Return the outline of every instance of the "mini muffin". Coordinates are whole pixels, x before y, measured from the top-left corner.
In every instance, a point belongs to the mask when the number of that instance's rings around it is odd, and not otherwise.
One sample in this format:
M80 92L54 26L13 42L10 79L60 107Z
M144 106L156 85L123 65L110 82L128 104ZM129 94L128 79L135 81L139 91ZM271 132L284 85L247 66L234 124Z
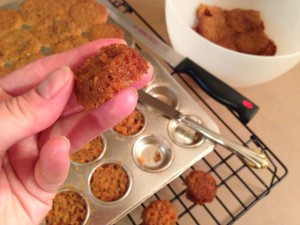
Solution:
M108 19L108 12L106 8L101 4L95 1L82 1L75 4L69 9L69 15L78 26L81 30L85 32L88 31L91 26L97 24L106 23Z
M101 201L106 202L112 202L120 199L127 193L130 183L130 181L126 171L121 165L114 163L108 163L100 166L96 169L92 175L90 182L90 187L91 191L95 197Z
M56 195L53 201L52 209L51 210L46 217L45 220L46 225L82 225L85 220L87 216L87 206L85 201L81 195L73 191L64 191L57 194Z
M187 187L186 195L188 199L197 204L203 205L204 204L208 202L212 202L216 195L217 189L217 185L215 179L208 173L201 171L193 170L187 175L185 179L185 183Z
M276 52L276 44L266 35L263 20L261 19L259 11L235 8L231 10L226 10L216 6L208 6L201 3L197 10L196 16L198 17L198 21L194 29L205 38L219 45L232 50L248 54L257 55L274 55Z
M120 44L111 44L111 45L100 48L99 52L85 61L82 66L75 71L75 92L79 103L87 110L91 110L96 108L113 97L116 93L125 88L140 80L143 74L147 73L148 67L148 62L135 50L126 45Z
M118 124L115 126L113 128L114 131L122 135L127 136L135 135L136 134L142 130L145 124L145 122L143 114L137 109L135 109L130 115Z
M123 39L125 38L125 34L123 29L118 26L114 24L105 23L103 24L98 24L94 25L90 28L88 32L88 37L90 41L104 38L116 38Z
M75 162L84 164L85 163L91 162L97 159L101 154L103 150L103 145L101 137L98 137L94 139L89 143L83 147L83 148L76 152L71 155L71 160Z
M175 225L178 219L178 216L176 211L172 204L169 201L165 200L158 200L151 202L151 204L143 210L142 215L143 222L142 225Z

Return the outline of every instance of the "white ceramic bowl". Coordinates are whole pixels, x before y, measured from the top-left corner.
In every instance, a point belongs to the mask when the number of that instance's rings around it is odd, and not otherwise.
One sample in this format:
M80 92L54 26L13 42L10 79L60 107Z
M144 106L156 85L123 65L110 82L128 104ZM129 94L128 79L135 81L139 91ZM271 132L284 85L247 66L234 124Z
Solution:
M166 0L166 21L169 36L174 49L183 55L188 57L205 69L228 84L234 87L242 87L260 84L271 80L283 74L300 62L300 0L294 0L283 1L277 0L228 0L224 1L216 0ZM201 2L210 6L219 6L225 9L230 9L237 8L258 10L260 13L265 25L265 31L270 38L274 41L277 46L277 52L275 56L257 56L237 52L224 48L209 41L198 34L192 29L196 22L196 18L195 11Z

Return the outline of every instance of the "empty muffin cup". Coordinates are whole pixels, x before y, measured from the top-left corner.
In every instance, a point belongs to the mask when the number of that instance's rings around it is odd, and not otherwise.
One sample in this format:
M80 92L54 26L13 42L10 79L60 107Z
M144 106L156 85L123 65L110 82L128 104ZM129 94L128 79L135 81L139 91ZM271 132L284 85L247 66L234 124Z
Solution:
M104 156L106 149L106 141L104 137L103 136L99 136L97 137L87 144L81 149L70 156L72 162L78 165L89 164L99 160Z
M127 137L132 136L136 136L140 134L144 129L146 125L146 117L143 109L141 105L138 105L134 111L126 118L115 126L113 127L113 131L119 135Z
M170 143L167 139L161 136L149 135L141 138L134 144L133 149L133 158L138 167L148 172L158 172L162 171L166 169L170 166L174 156L174 152Z
M147 90L148 95L149 94L172 107L177 108L179 107L179 98L176 92L169 87L167 86L156 86ZM157 111L151 107L147 107L150 109L148 110Z
M51 225L57 225L55 224L64 225L83 225L87 224L89 218L90 212L90 208L87 200L85 196L80 192L76 190L70 189L61 189L56 195L53 201L52 208L44 220L42 224Z
M89 179L89 189L92 195L97 202L104 204L110 204L117 203L121 201L128 196L132 186L132 178L128 170L122 164L118 162L113 161L111 162L105 162L96 167L91 173Z
M170 120L168 127L169 134L173 141L180 146L185 147L194 147L200 145L203 141L204 140L203 135L199 132L189 127L182 122L177 120ZM198 117L189 115L186 115L188 118L202 125L202 121Z

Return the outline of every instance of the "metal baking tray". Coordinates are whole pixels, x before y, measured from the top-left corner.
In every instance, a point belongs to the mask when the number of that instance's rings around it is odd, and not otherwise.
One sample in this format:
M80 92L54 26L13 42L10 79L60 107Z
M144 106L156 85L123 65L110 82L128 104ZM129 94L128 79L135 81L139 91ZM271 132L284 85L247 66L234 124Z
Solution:
M145 125L142 130L138 134L131 136L122 136L111 130L100 135L104 141L105 152L102 157L92 163L84 164L80 164L72 162L68 177L61 189L73 190L80 193L86 200L88 207L88 216L86 224L94 225L99 224L113 224L143 202L149 197L176 178L191 166L208 154L214 149L215 144L194 131L175 121L169 120L147 106L139 104L138 109L143 113L145 120ZM214 121L210 118L194 100L179 84L159 62L146 52L140 52L154 66L154 76L152 80L145 89L145 91L175 107L184 113L215 132L220 132ZM90 190L89 181L94 170L100 165L107 162L119 163L126 171L130 180L128 191L124 197L114 202L106 203L98 201L93 195ZM158 153L159 157L154 160L153 152ZM20 1L9 5L16 7Z

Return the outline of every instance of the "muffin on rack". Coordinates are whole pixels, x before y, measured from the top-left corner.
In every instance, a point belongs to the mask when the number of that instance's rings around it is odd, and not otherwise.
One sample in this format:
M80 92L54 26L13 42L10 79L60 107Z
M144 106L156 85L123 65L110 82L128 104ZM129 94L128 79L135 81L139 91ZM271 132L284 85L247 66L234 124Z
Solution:
M150 205L145 208L142 213L142 217L143 221L142 225L175 225L178 219L178 216L176 210L172 204L167 200L158 200L151 202Z
M203 205L204 204L208 202L212 202L216 195L217 191L217 186L216 181L213 176L206 172L197 170L193 170L187 175L185 179L185 183L187 187L186 195L188 199L197 204Z

